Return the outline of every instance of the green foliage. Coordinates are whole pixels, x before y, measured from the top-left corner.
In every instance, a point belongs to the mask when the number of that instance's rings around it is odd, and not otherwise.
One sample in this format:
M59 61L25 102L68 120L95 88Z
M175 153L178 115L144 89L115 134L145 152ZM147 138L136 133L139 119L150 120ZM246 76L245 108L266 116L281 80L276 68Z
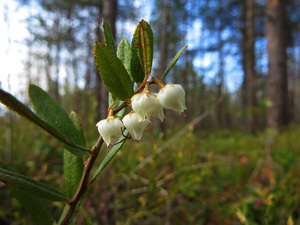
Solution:
M241 224L236 216L237 209L240 208L241 212L246 218L249 224L265 224L265 215L271 218L269 224L286 224L287 218L291 215L295 224L300 223L292 214L299 211L297 205L300 199L300 192L294 188L299 186L300 167L299 154L300 145L299 138L300 132L299 128L292 128L275 137L271 147L272 161L274 166L272 170L275 181L274 189L270 189L270 181L263 170L262 163L266 163L265 152L266 133L254 136L232 130L214 131L190 131L173 143L169 143L167 149L158 155L154 153L166 142L148 130L139 144L127 141L117 155L101 174L101 178L94 183L90 197L83 201L83 208L89 208L88 214L94 223L106 223L97 217L100 213L114 223L142 224L146 221L150 224L157 224L164 223L168 214L170 219L170 224L199 224L211 223L228 225L234 223ZM27 161L36 160L37 155L29 151L32 147L32 142L23 142L23 148L20 148L15 156L12 166L18 170L24 169L23 161L25 154ZM58 172L50 163L58 156L51 150L49 157L45 160L39 159L42 165L48 165L49 171L40 170L38 174L43 179L48 179L49 174L54 174L53 181L63 184L61 177L62 170ZM0 209L6 213L0 218L7 222L14 212L22 216L22 210L11 203L8 194L3 191L0 195L3 200ZM37 129L27 128L23 125L22 136L16 136L16 142L28 139L28 135L32 136ZM136 167L150 155L155 157L140 170ZM99 164L105 156L110 153L111 150L101 152ZM35 171L37 166L35 162L25 169ZM175 131L167 131L167 136L172 137ZM100 202L106 206L105 211L99 208ZM50 149L55 142L44 144ZM76 216L84 221L83 217L79 211ZM273 194L273 202L268 201L270 194ZM45 146L39 146L44 154ZM53 207L50 211L56 211ZM62 210L62 205L58 208Z
M299 185L297 177L299 177L299 157L288 157L292 153L299 156L300 142L296 140L300 133L300 129L291 129L276 137L271 147L273 159L271 164L267 162L265 154L265 146L266 134L264 133L254 136L231 130L214 132L196 131L190 131L173 143L170 143L165 151L159 154L154 153L166 142L156 137L154 146L150 137L154 134L147 134L150 139L147 144L147 136L138 144L126 143L122 151L118 152L118 160L114 160L110 167L106 169L101 177L105 181L101 188L94 191L98 193L97 198L105 198L99 191L104 190L105 196L115 196L105 202L113 205L111 220L117 223L140 224L140 223L157 224L164 223L167 215L171 224L205 224L210 223L227 225L236 223L240 224L236 214L239 208L250 224L256 225L265 224L265 216L269 217L269 224L285 224L289 216L298 211L297 203L300 199L300 192L294 188ZM264 167L274 165L272 170L275 180L275 185L273 189ZM140 169L139 165L150 155L154 157ZM274 157L280 152L281 157ZM167 135L174 135L172 131ZM296 225L298 221L294 221Z
M68 139L54 127L53 126L42 119L35 114L26 106L13 96L10 94L0 89L0 101L5 105L11 110L13 111L23 118L46 131L47 132L55 137L66 145L70 146L69 149L77 149L72 151L75 153L79 155L83 155L84 153L83 152L78 150L78 149L87 151L88 149L84 148L84 147L79 145Z
M131 43L131 47L126 39L123 39L117 49L117 58L115 55L115 44L110 30L106 21L103 19L103 29L105 40L105 45L98 43L95 44L94 52L97 65L102 78L114 101L117 99L124 101L129 100L133 93L132 89L133 87L133 82L139 84L148 79L151 73L153 58L153 46L154 42L153 32L149 24L143 20L140 21L135 30ZM178 52L171 62L163 75L162 81L165 77L176 63L182 53L187 46L185 46ZM132 82L130 86L128 77L130 77Z
M141 65L146 77L146 79L150 76L151 72L153 57L153 32L150 26L146 21L142 20L141 20L138 25L135 32L134 36L136 37L135 44L136 45L132 47L136 47L137 52Z
M33 106L33 108L36 113L40 118L48 123L60 131L63 136L68 139L80 146L84 146L85 141L82 135L78 130L68 115L47 93L37 86L31 84L28 89L29 93L30 100ZM67 150L76 155L80 157L84 156L86 153L83 151L76 148L73 148L63 143L63 145Z
M70 199L71 199L75 193L80 182L84 168L84 166L83 159L67 151L64 151L64 181L66 194L69 200ZM85 145L80 120L76 113L72 112L70 116L71 119L78 130L81 136L81 139L82 143L79 143L84 146Z
M163 81L165 77L170 71L176 63L183 52L188 46L184 46L174 57L169 64L161 79Z
M32 220L36 223L40 225L49 225L53 224L54 220L50 214L44 203L41 199L34 196L30 195L25 192L12 187L9 187L10 190L12 194L18 201L26 211L32 218Z
M62 221L67 212L69 207L68 204L65 204L64 209L63 207L62 211L59 221L58 219L58 223L59 225Z
M88 187L112 160L123 146L128 137L128 131L122 131L124 136L121 136L118 143L105 155L95 171L93 176L89 181L89 176L95 161L100 151L103 141L100 137L91 150L84 147L86 145L80 120L78 116L75 112L71 113L70 117L60 105L47 93L37 86L30 84L28 91L30 101L33 107L34 112L7 92L1 90L0 95L0 101L13 111L49 133L58 139L66 150L63 155L63 167L64 183L66 195L47 185L31 178L5 169L0 168L0 181L8 185L13 195L38 224L50 224L55 221L50 214L44 203L40 198L55 201L70 201L65 206L61 215L59 223L65 223L70 221L74 216L74 212L79 208L84 194ZM115 115L122 119L126 110L126 106L130 104L130 100L135 92L140 92L143 86L134 92L134 81L138 84L148 79L151 74L153 55L153 33L151 27L146 21L142 20L139 23L132 39L132 45L131 47L126 39L122 40L116 52L113 36L107 22L103 19L103 29L105 41L105 45L96 42L94 49L95 59L103 81L109 92L109 101L113 110L122 105L123 108ZM182 49L171 63L171 66L168 71L173 67L184 49ZM51 144L47 142L38 150L43 153L44 146ZM58 154L54 146L49 154ZM88 212L81 210L85 217L88 218ZM156 190L154 182L150 190ZM55 180L61 187L60 180ZM110 109L110 117L114 114ZM93 220L87 219L91 224ZM86 151L91 151L89 156ZM22 134L16 137L21 138ZM189 185L184 189L188 189Z
M63 201L67 200L66 196L55 189L54 189L47 185L37 181L33 179L14 172L3 169L0 168L0 180L6 184L11 186L19 190L21 190L30 194L44 199L56 201Z
M102 24L103 28L103 32L105 41L105 45L114 52L116 53L116 48L113 35L112 34L108 24L106 20L104 19L103 18L103 22Z
M127 39L125 37L120 43L117 49L117 55L119 59L120 59L129 75L133 82L133 77L132 77L130 69L131 55L131 50L130 45Z
M50 214L43 201L39 198L29 194L16 188L12 186L8 185L8 189L9 189L11 193L18 201L24 208L28 214L32 217L33 221L37 223L38 224L45 225L49 225L53 224L54 220ZM10 170L10 168L2 163L1 162L1 167L6 168L4 169Z
M129 75L130 75L131 81L134 82L130 71L131 53L130 45L125 37L120 43L117 49L117 57L120 59ZM110 105L114 102L114 106L113 104L112 109L115 109L121 105L125 101L119 101L121 100L117 99L114 100L113 97L111 93L109 93L109 105ZM118 116L121 118L124 116L126 109L126 107L124 108L115 115Z
M125 68L120 60L113 51L106 46L101 44L101 43L96 42L94 50L96 63L104 83L109 91L113 97L123 101L129 100L133 95L133 83L130 78L130 77Z
M131 60L130 67L131 75L134 81L139 84L140 83L142 83L145 77L145 74L141 65L140 59L138 55L137 46L137 27L136 30L134 33L131 44Z
M125 138L121 136L117 144L113 146L113 147L105 157L102 161L99 166L96 170L91 180L92 183L96 178L110 162L118 152L123 146L126 140ZM128 133L126 130L124 133L124 135L125 137Z

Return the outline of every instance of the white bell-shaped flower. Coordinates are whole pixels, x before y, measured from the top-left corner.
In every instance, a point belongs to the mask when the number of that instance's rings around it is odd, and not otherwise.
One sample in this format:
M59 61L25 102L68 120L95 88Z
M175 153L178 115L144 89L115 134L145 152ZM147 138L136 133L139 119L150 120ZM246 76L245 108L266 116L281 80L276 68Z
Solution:
M141 122L139 116L134 112L132 112L128 114L123 118L123 123L126 128L131 136L132 136L135 141L136 139L138 143L140 139L141 138L144 131L147 126L148 126L149 123L150 122L146 120L142 121Z
M109 149L110 145L114 145L118 140L122 134L122 130L124 129L124 126L122 122L118 119L112 116L111 116L106 119L99 121L96 126L98 127L98 130L104 141Z
M148 122L152 122L150 120L152 116L153 116L163 121L165 117L164 115L162 106L159 103L155 95L151 94L152 93L143 92L145 93L140 93L133 96L131 100L132 100L132 108L139 117L139 121L142 121L147 120Z
M187 108L185 104L185 92L183 88L180 84L172 84L170 83L165 86L166 87L161 88L157 96L157 98L162 107L167 109L171 109L179 113L180 114L186 110Z

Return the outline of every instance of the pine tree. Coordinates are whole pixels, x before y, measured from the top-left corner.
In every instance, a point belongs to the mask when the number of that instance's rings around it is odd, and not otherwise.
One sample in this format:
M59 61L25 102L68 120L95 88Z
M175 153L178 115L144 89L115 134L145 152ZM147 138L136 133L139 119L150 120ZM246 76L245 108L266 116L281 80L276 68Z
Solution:
M266 0L266 33L268 44L268 51L269 67L267 83L267 95L271 102L271 105L268 110L267 120L267 124L269 128L278 129L282 125L287 125L289 122L289 108L287 74L287 67L286 63L287 59L286 50L285 13L286 2L283 0L274 1L270 0Z

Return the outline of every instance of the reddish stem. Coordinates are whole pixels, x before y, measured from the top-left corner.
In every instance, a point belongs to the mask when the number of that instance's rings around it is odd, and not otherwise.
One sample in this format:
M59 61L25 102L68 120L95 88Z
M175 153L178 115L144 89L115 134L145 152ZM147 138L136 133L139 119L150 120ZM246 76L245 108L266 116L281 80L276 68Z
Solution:
M90 155L90 156L85 163L85 165L82 177L79 185L75 194L71 200L66 202L69 206L68 210L64 217L60 223L60 225L65 225L69 223L73 215L80 200L84 194L88 187L89 177L90 174L95 161L99 153L101 147L104 141L103 140L101 136L100 136L96 144L92 147L91 151L89 151ZM146 84L151 84L156 83L157 85L157 79L153 78L151 80L147 82L143 82L143 84L135 90L134 94L136 94L140 92L144 89ZM129 102L125 102L122 104L114 110L109 112L111 113L110 114L114 115L124 108L130 104Z

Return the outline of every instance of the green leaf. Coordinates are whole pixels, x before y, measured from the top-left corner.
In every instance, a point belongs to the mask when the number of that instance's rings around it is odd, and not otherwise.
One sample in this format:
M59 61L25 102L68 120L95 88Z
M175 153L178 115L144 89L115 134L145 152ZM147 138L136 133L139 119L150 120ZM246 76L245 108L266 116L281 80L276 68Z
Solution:
M133 95L133 83L131 80L129 75L126 70L121 61L112 50L111 50L106 46L96 41L94 50L96 62L103 81L107 88L114 98L117 98L123 101L129 100Z
M124 66L126 70L130 76L132 83L134 82L132 77L131 75L130 68L131 54L131 50L130 45L126 38L124 38L120 43L117 49L117 57L120 59ZM109 94L109 105L111 105L115 100L115 103L112 108L113 109L115 109L123 103L125 102L118 99L113 99L113 97L110 92ZM119 117L121 118L124 116L126 109L126 107L124 108L115 115Z
M118 143L119 144L114 145L111 150L110 149L108 153L105 157L100 164L92 178L90 182L91 184L96 178L103 170L109 163L117 153L122 147L127 139L125 139L125 141L123 136L119 138ZM125 137L128 133L128 132L126 129L124 132Z
M173 67L176 63L179 58L183 52L188 46L184 46L175 56L172 60L168 66L161 79L161 81L163 81L165 77Z
M49 200L58 201L66 201L67 199L65 195L57 190L47 185L33 179L17 173L3 169L0 168L0 181L19 190L26 192L29 194L45 199Z
M26 106L13 96L9 93L4 91L5 90L0 89L0 102L5 105L11 110L18 114L20 116L25 119L47 132L53 136L58 139L66 145L72 147L73 151L73 153L79 156L83 156L85 154L82 150L86 151L90 151L84 147L79 145L68 139L55 128L51 125L45 121L40 118L34 113Z
M69 199L71 199L75 193L78 187L81 180L82 175L84 168L84 166L83 159L67 151L64 151L64 181L66 194ZM75 112L71 112L71 113L70 117L77 129L78 129L81 136L81 145L85 145L81 124L79 118Z
M137 41L136 43L137 35L137 27L136 29L132 39L131 46L131 58L130 67L131 75L134 81L139 84L140 83L142 83L145 77L145 74L141 65L137 50Z
M34 222L41 225L52 225L54 221L54 220L50 214L44 203L41 199L34 196L30 195L11 186L7 186L10 191L13 197L15 197L20 204L22 205L25 210L31 217ZM2 168L6 169L7 170L11 170L8 166L2 163L0 163Z
M83 130L80 118L79 117L76 112L72 111L70 114L70 118L71 120L78 132L78 136L77 140L80 145L84 146L86 145L84 136L83 131Z
M129 75L132 81L133 82L134 82L132 77L131 75L130 68L131 54L131 50L130 45L126 38L124 38L120 43L117 49L117 57L120 59ZM112 108L113 109L115 109L123 103L125 101L121 101L118 99L113 99L113 97L110 92L109 95L109 105L111 105L115 100L115 103ZM124 108L115 115L118 116L122 118L124 116L126 109L126 107Z
M67 204L65 204L64 208L60 216L59 220L57 224L61 224L62 221L67 213L70 206ZM72 219L73 217L73 216L76 214L73 214Z
M105 41L105 45L109 48L115 53L116 53L116 49L115 45L114 38L108 24L106 20L103 19L102 23L104 36Z
M83 216L86 222L86 225L93 225L94 223L92 220L91 216L90 218L90 213L84 209L82 205L80 205L78 211L79 209L79 211ZM89 210L88 208L87 210Z
M131 56L131 50L130 45L126 38L124 38L120 43L117 49L117 55L119 59L120 59L129 75L133 83L133 81L134 81L132 76L130 68Z
M54 99L46 92L39 87L35 85L31 84L28 90L31 103L35 112L40 118L48 123L59 131L66 139L70 140L80 146L84 143L84 138L77 129L72 121L66 112L62 109L60 105L56 103ZM63 147L70 152L75 155L82 157L87 153L78 149L62 143Z
M41 199L31 195L27 194L26 192L20 191L18 189L11 187L9 187L10 190L12 194L24 208L26 212L30 215L32 219L36 224L43 225L52 225L54 221L54 220L50 214L44 203Z
M146 21L142 20L141 20L138 25L135 32L136 32L136 44L135 46L137 50L138 57L139 57L142 68L147 78L150 76L151 72L153 57L153 32L150 26Z

